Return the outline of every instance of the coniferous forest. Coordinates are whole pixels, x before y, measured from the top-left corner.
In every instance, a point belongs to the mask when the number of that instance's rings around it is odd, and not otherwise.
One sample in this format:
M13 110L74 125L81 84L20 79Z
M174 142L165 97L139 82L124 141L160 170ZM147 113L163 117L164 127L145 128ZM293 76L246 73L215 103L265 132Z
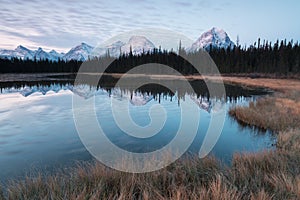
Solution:
M221 74L238 73L257 73L283 75L294 75L300 73L300 47L298 42L288 41L284 40L280 41L277 40L274 44L264 40L262 43L259 38L258 41L248 47L242 47L239 45L226 49L210 47L208 51L210 56L218 67ZM106 70L107 73L123 73L139 65L150 63L159 63L170 66L182 74L186 75L197 74L197 72L190 63L186 61L183 57L189 58L197 58L197 54L201 54L201 50L191 53L186 52L179 44L179 54L184 56L179 56L175 53L171 51L156 49L150 52L146 52L140 55L133 55L131 51L128 55L124 54L114 60ZM68 62L61 60L57 61L41 60L24 60L16 58L10 59L1 59L0 60L0 73L76 73L83 62L73 60ZM96 58L89 58L94 61L99 61L112 60L108 53L106 57ZM95 65L94 68L90 68L88 72L96 72L99 66ZM164 73L160 71L159 73Z

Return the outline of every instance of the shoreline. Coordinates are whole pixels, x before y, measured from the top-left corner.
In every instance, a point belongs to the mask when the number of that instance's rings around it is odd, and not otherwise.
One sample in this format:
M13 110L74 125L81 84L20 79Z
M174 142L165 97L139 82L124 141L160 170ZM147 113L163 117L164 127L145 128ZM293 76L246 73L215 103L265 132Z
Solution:
M190 81L195 80L222 81L229 84L236 84L244 86L255 87L262 87L270 89L277 91L291 90L295 90L300 91L300 79L290 78L282 77L284 78L264 77L252 78L249 73L248 75L242 74L243 75L235 74L232 76L229 74L224 74L220 76L208 75L203 76L201 75L191 75L179 76L175 75L145 74L130 74L108 73L102 73L104 74L96 73L81 73L84 75L101 76L99 75L110 76L116 78L132 78L147 77L153 79L178 80L188 80ZM75 77L76 73L39 73L35 74L0 74L0 83L19 81L39 81L64 80L65 77L72 76L68 79L72 81Z

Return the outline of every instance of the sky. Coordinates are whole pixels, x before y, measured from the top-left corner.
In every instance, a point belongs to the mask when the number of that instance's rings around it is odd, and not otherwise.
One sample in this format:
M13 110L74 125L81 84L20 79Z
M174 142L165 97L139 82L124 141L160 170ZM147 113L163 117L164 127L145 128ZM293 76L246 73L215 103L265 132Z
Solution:
M33 49L42 47L46 50L54 49L58 51L66 52L72 47L84 42L94 46L116 35L129 31L146 28L155 31L155 28L165 28L182 34L194 41L204 32L214 27L224 29L228 34L231 40L235 42L238 34L241 45L249 45L254 43L259 37L273 42L279 39L292 39L296 41L300 40L300 0L288 0L284 1L278 0L248 0L233 0L229 1L223 0L200 0L196 1L170 0L125 0L121 1L111 0L107 1L87 0L57 0L45 1L33 0L29 1L19 0L0 0L0 48L13 49L20 45Z

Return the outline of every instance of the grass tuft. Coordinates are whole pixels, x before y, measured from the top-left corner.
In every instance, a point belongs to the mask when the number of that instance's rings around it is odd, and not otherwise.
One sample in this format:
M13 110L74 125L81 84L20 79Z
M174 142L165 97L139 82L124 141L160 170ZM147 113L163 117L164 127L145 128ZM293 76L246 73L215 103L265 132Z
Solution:
M287 97L283 97L279 95L272 97L268 97L261 99L257 100L257 102L250 102L249 106L247 107L240 106L234 107L230 109L229 114L243 124L252 125L264 129L270 129L278 132L281 131L286 131L290 129L295 129L300 127L300 104L299 97L294 94L288 94L293 96L291 98ZM291 99L296 98L298 99Z

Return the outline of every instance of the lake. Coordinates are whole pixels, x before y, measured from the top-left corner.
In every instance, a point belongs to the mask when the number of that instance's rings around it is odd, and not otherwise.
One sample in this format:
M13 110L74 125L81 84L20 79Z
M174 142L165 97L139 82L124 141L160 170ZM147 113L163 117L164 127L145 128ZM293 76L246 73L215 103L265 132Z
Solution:
M195 89L195 93L179 88L175 91L170 91L165 87L154 84L149 84L134 90L128 85L122 88L115 87L110 77L95 87L86 84L74 85L72 78L64 77L59 78L49 76L47 80L33 80L5 81L1 82L0 105L0 180L4 181L11 178L23 178L24 174L29 175L38 171L49 172L74 166L81 161L93 161L93 157L85 148L77 132L73 116L72 105L73 94L85 101L95 97L95 108L97 119L102 128L107 134L108 139L123 150L134 152L145 152L154 151L161 148L170 142L176 133L180 122L181 106L184 101L195 105L197 109L189 112L199 113L200 117L199 127L196 135L186 154L197 154L202 143L213 112L217 112L214 103L219 102L226 106L226 110L235 105L246 105L269 92L262 89L254 89L231 85L225 85L226 96L222 98L208 96L204 81L197 80L189 82ZM272 148L275 139L271 132L259 130L249 127L244 127L238 123L227 114L225 118L224 127L219 139L210 154L229 164L233 154L239 152L255 152ZM137 138L126 134L118 126L114 120L111 105L112 100L123 102L127 105L132 119L139 126L146 127L151 121L149 110L158 104L164 108L166 116L163 128L154 136L147 138ZM119 109L120 116L125 110ZM181 80L164 80L172 82ZM156 113L152 113L154 117Z

